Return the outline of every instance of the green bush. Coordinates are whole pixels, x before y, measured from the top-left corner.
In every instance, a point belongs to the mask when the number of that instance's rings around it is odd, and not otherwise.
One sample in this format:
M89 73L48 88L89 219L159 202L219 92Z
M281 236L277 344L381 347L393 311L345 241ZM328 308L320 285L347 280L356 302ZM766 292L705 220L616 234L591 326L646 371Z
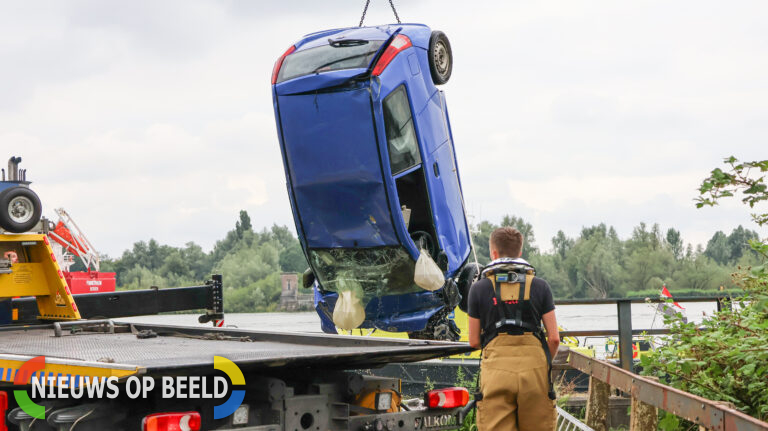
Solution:
M752 251L761 258L759 264L745 267L739 266L733 276L734 282L744 293L731 301L730 306L705 318L699 325L684 322L681 315L668 316L664 319L670 327L670 335L663 337L664 345L653 353L640 359L644 374L657 376L668 384L709 399L730 402L740 410L761 420L768 420L768 316L768 244L750 235L747 241ZM717 168L701 185L697 207L714 206L720 199L740 195L743 202L752 208L768 199L768 188L764 181L768 166L768 161L739 163L733 156L725 160L730 168L727 172ZM754 221L761 226L768 224L768 213L752 215ZM672 429L678 426L674 420L667 417L663 428Z

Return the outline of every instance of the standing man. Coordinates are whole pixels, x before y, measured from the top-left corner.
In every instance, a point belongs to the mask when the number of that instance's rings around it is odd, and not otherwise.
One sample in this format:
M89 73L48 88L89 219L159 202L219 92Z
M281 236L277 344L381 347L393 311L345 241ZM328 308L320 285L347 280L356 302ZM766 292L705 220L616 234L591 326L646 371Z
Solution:
M534 276L534 268L522 258L523 235L511 226L494 230L490 237L490 256L492 260L484 269L480 279L472 285L468 298L469 336L470 346L482 349L480 389L483 397L477 404L477 431L510 430L530 431L539 430L554 431L556 415L551 379L551 359L556 353L560 342L552 293L547 282ZM540 327L543 320L546 336Z

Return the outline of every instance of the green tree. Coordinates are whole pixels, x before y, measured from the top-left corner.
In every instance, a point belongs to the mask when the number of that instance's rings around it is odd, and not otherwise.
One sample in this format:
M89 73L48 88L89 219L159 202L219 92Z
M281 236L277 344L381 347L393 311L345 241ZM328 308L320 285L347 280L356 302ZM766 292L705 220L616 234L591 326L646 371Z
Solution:
M708 242L704 254L719 264L724 265L729 263L731 259L731 248L728 242L727 236L721 231L717 231Z
M661 289L662 283L667 281L671 278L674 259L672 252L668 250L659 248L655 249L651 245L641 248L636 248L629 256L626 262L624 277L625 290L634 290Z
M745 252L750 252L754 253L749 246L749 241L759 239L757 232L746 229L739 225L736 229L735 228L727 238L727 242L730 249L730 262L736 262L743 256Z
M193 242L187 242L184 248L180 250L182 258L186 263L189 269L190 278L199 282L207 279L212 273L213 262L210 253L205 253L201 247Z
M616 293L620 283L621 266L620 264L621 244L617 237L610 236L605 224L582 229L582 235L575 243L564 262L566 271L570 280L571 292L570 297L591 297L604 298Z
M561 259L565 259L568 253L573 247L576 242L572 239L567 237L563 231L559 230L556 235L556 236L552 238L552 244L555 252Z
M675 260L679 260L683 258L684 246L680 231L673 228L668 228L666 235L666 244L668 248L672 254Z
M251 221L249 216L245 210L241 210L239 214L239 219L236 223L235 231L238 238L242 238L244 233L244 232L253 230L252 229Z

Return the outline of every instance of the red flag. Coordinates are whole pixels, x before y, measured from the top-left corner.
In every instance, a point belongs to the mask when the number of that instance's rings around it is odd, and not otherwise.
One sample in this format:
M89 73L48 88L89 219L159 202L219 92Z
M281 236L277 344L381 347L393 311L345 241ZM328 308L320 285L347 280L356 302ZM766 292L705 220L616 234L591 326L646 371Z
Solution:
M674 299L670 293L665 285L663 285L661 293L661 295L665 297L670 299ZM678 302L674 301L673 300L673 305L681 309L685 309Z

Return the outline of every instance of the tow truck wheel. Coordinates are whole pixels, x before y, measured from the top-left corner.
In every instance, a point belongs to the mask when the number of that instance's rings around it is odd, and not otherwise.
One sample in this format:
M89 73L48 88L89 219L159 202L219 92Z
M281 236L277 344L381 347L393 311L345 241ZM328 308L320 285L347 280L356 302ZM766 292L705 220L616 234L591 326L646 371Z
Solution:
M29 231L34 228L41 218L42 210L41 202L36 193L26 187L17 186L7 189L0 193L0 227L12 233L21 233Z
M452 52L450 44L446 35L440 31L433 31L430 38L428 54L430 70L433 81L437 85L441 85L447 83L451 75L452 69Z

